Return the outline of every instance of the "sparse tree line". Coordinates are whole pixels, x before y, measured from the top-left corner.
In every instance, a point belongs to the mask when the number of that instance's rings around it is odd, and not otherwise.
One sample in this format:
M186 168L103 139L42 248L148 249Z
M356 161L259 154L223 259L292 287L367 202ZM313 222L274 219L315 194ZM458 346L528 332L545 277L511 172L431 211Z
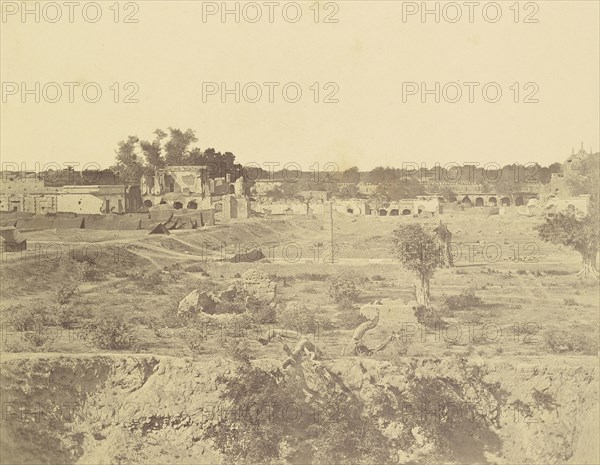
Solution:
M157 128L153 140L143 140L136 136L130 136L125 140L118 143L118 147L115 151L116 155L115 164L112 168L123 182L131 184L138 184L143 174L152 174L155 170L170 166L196 166L205 165L214 168L208 172L210 177L222 177L226 173L240 173L241 165L235 163L235 155L230 152L219 153L213 148L202 149L196 145L198 139L194 130L190 129L184 131L174 128L168 128L167 132Z

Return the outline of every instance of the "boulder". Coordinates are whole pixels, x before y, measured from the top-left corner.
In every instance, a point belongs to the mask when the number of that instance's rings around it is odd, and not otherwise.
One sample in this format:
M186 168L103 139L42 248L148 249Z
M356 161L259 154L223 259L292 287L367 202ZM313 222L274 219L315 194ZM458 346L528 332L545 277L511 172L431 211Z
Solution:
M196 289L191 292L180 301L178 308L178 315L183 316L192 316L197 314L200 312L209 313L213 313L217 302L211 293L201 292Z
M232 302L235 300L239 293L238 287L234 284L235 285L232 285L227 289L219 293L218 298L223 302Z
M246 272L242 275L243 285L244 290L250 295L265 303L270 303L274 301L276 297L276 283L270 280L267 275L262 271L257 269L253 269Z
M199 290L194 290L185 297L180 301L178 308L178 315L183 316L191 316L196 314L198 310Z

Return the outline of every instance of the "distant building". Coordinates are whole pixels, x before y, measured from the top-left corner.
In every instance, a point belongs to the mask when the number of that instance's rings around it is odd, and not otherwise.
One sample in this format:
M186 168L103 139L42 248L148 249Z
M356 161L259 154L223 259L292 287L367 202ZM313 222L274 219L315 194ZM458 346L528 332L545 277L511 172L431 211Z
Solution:
M33 172L2 172L0 187L0 211L11 212L24 212L40 215L61 212L88 213L94 214L115 212L119 213L135 211L141 207L141 200L139 187L120 184L112 171L77 172L70 170L64 170L55 172L49 172L39 175ZM89 183L93 178L103 182L95 184ZM104 205L99 205L98 198L102 199ZM65 180L71 180L72 184L65 184Z
M544 216L550 218L559 213L565 214L569 213L582 218L588 214L590 206L590 195L583 195L581 196L566 198L553 198L548 200L545 205L543 210Z
M357 183L358 192L362 194L367 196L375 194L377 190L378 186L378 184L371 183L367 182L362 182L362 181Z
M144 207L148 208L159 205L166 205L178 209L210 209L210 184L208 166L170 166L163 169L156 170L153 175L144 175L140 183L141 195ZM229 187L223 194L229 193Z
M124 213L126 210L126 187L122 185L80 185L76 186L63 186L57 197L57 211L84 214L95 214Z
M54 187L46 187L44 180L39 177L33 172L5 172L1 172L0 187L0 211L11 212L25 212L37 214L53 213L57 211L57 194L60 188Z
M582 142L580 150L576 153L574 149L573 149L572 153L562 165L560 173L553 173L551 176L550 182L545 190L545 195L548 200L554 198L563 198L572 197L573 194L569 180L586 173L581 172L583 168L582 163L593 153L591 149L588 153L584 148Z

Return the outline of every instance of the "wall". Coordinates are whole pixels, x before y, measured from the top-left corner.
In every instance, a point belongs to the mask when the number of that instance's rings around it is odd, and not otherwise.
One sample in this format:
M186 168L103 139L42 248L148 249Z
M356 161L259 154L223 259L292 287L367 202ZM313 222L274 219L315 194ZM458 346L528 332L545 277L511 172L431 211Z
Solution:
M69 212L86 214L121 213L125 212L125 186L114 185L112 186L64 186L58 197L57 211L62 212Z

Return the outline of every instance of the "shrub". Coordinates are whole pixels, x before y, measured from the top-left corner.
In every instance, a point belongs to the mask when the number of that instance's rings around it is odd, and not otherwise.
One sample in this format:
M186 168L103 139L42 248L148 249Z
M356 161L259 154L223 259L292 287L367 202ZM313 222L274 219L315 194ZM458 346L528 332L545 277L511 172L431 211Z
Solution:
M360 295L358 280L349 276L339 276L332 279L329 284L328 293L332 300L336 303L355 303Z
M203 277L204 276L208 276L208 274L205 270L201 265L197 263L193 263L193 264L188 265L183 269L187 272L192 273L201 273Z
M343 329L352 330L356 329L359 325L369 320L361 314L357 306L351 306L349 307L345 307L340 320L340 325Z
M305 334L317 332L317 318L314 310L299 302L290 302L280 314L278 319L283 328L297 331Z
M236 361L240 362L244 364L249 364L252 359L249 353L249 346L247 341L243 341L235 338L228 340L225 344L225 351L226 355Z
M452 296L447 297L444 302L445 306L450 310L468 310L473 308L482 304L482 299L478 297L471 291L465 291L458 295Z
M156 293L164 293L163 284L163 274L158 270L143 270L135 272L130 275L131 278L139 288L144 290L153 291Z
M97 318L82 327L82 334L83 338L99 349L114 350L137 349L137 338L135 332L135 328L125 321L119 316L106 316L108 317Z
M189 317L179 314L178 311L177 306L173 307L164 308L161 312L159 317L155 323L155 325L152 329L156 332L161 328L171 328L171 329L183 327L187 325L189 321Z
M577 302L572 298L564 298L563 303L566 306L576 306L577 304Z
M419 306L415 311L415 315L418 322L423 324L427 327L432 328L436 328L445 327L446 325L445 321L441 317L439 312L433 308L427 308L424 306Z
M596 355L598 352L599 344L597 338L591 337L576 329L567 330L563 329L554 329L544 333L544 339L545 343L550 350L555 353L572 352L581 352L588 355Z
M186 272L178 262L174 264L169 266L164 266L162 274L166 275L172 282L176 282L180 280L184 276ZM162 282L162 276L161 279Z
M373 281L383 281L386 279L382 276L377 274L370 279Z
M261 324L265 324L274 323L277 319L277 313L274 307L262 301L253 295L250 294L245 297L245 308L252 316L255 323Z
M79 286L75 283L68 282L70 283L62 283L56 292L55 298L57 302L62 305L66 304L66 303L70 302L76 291Z
M24 332L20 338L15 340L6 340L5 349L8 352L45 352L53 350L53 343L59 334L51 332L46 328L38 328L42 330L29 331Z
M31 306L19 305L8 308L7 313L6 322L9 327L16 331L33 331L42 327L48 326L53 324L51 308L38 304Z
M101 275L95 263L91 261L76 261L74 265L75 265L76 275L78 280L82 282L90 282L100 280Z
M80 326L84 319L90 319L90 311L74 307L70 305L60 305L54 313L54 319L55 323L63 328L67 329L71 329L75 327Z
M319 273L312 273L304 272L302 273L298 273L297 278L301 280L310 281L323 281L327 280L328 276L327 274Z

